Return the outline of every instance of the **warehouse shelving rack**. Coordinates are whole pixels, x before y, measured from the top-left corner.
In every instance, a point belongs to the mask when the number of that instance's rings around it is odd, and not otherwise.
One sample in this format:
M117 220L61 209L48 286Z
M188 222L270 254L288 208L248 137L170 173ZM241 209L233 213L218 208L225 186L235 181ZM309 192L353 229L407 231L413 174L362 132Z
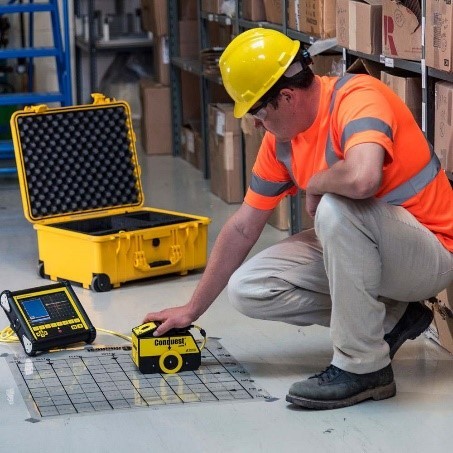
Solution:
M88 55L88 72L87 83L89 94L99 91L98 84L98 66L97 57L102 54L116 54L122 52L132 53L147 52L152 57L153 39L143 33L126 35L119 38L104 40L96 33L96 10L101 11L105 4L102 2L94 0L74 0L74 15L77 20L81 19L82 12L86 14L88 30L86 35L75 35L75 65L76 95L77 103L85 103L83 91L84 86L83 55ZM110 2L119 11L126 9L126 0L117 0Z
M0 16L16 14L28 14L28 47L0 49L0 59L5 61L10 60L23 59L27 61L28 75L28 83L27 92L0 94L0 106L15 106L19 107L34 104L59 102L62 106L72 104L70 60L68 1L63 1L63 28L60 19L58 0L50 0L44 3L35 3L31 0L26 3L22 1L10 0L5 4L0 6ZM43 57L55 57L58 86L58 92L33 92L33 59ZM34 41L34 15L38 13L49 13L51 22L53 46L47 47L36 47ZM17 171L15 166L7 166L14 158L12 140L0 140L0 160L7 164L0 166L0 174L13 174Z
M422 129L429 141L433 144L434 138L434 85L437 80L447 81L453 83L453 74L426 67L424 41L422 38L422 61L413 61L386 57L382 55L372 55L354 51L338 46L333 49L342 55L344 71L357 58L373 61L382 65L383 69L396 68L420 75L422 84ZM207 106L209 102L209 97L207 93L207 83L212 82L222 84L221 79L207 76L202 73L201 63L197 60L188 60L178 57L178 36L170 36L171 77L173 118L174 155L179 155L181 118L180 95L178 81L179 70L189 71L199 76L201 87L202 137L204 148L204 164L203 171L205 178L209 178L209 156L207 122ZM213 21L232 26L233 34L255 27L271 28L281 31L294 39L299 39L304 45L309 45L319 38L288 28L286 11L288 6L288 0L282 0L282 24L276 24L263 21L257 22L242 19L242 0L236 0L236 13L234 18L201 11L201 0L198 0L200 49L209 46L209 39L206 26L208 22ZM290 234L296 233L302 229L301 220L301 197L291 197L291 205ZM177 30L177 0L169 0L169 30ZM422 35L425 35L426 11L426 0L422 0ZM453 187L453 174L447 174L450 180Z

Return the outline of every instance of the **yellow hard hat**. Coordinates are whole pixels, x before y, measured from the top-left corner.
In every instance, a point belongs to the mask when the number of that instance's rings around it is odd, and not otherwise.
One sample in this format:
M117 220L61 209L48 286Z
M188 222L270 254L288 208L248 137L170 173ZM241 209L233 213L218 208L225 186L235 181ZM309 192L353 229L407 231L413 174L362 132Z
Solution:
M271 29L255 28L242 33L232 40L222 54L219 63L224 87L235 103L233 115L237 118L244 116L247 112L278 80L288 68L300 48L300 42L291 39L282 33Z

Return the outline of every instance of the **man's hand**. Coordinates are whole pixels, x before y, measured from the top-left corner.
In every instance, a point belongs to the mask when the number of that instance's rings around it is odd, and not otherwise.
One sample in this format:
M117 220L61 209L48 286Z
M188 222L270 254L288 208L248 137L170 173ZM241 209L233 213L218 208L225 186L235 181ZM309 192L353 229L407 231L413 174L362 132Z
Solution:
M315 216L318 205L322 197L322 195L312 194L307 191L306 194L305 199L306 205L305 207L307 212L311 217Z
M143 320L143 323L154 321L162 322L155 331L153 336L160 336L164 334L172 328L181 328L189 326L196 318L192 315L187 306L182 306L178 307L168 308L158 312L151 312L147 314Z

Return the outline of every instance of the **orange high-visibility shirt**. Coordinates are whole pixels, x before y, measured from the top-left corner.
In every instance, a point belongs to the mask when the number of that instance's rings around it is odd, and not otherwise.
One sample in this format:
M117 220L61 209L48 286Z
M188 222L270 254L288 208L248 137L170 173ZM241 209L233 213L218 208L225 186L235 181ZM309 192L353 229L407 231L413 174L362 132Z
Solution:
M431 151L427 141L406 105L391 89L377 79L367 75L356 75L336 91L333 107L331 101L337 77L318 77L321 87L320 100L316 119L309 129L299 134L291 140L290 156L284 162L278 154L275 137L267 132L264 137L253 170L253 177L261 183L248 188L244 202L258 209L273 209L285 195L297 193L297 188L305 189L312 175L327 168L326 153L327 138L330 132L335 157L342 160L350 148L358 144L372 142L381 145L386 151L381 185L375 196L381 198L421 171L430 161ZM453 253L453 192L445 172L441 169L435 178L416 194L401 203L419 221L435 234L445 247ZM354 130L351 124L373 120L385 125L385 131L375 128Z

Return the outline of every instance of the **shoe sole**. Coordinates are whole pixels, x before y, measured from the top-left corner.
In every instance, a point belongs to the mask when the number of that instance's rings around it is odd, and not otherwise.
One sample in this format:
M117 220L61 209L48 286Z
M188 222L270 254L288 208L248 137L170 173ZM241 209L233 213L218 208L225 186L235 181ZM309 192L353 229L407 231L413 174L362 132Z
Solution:
M394 356L403 343L408 340L413 340L415 339L428 328L431 323L433 319L433 314L431 310L427 310L422 317L418 319L416 324L414 324L410 330L406 331L405 335L400 336L397 342L391 347L389 354L392 360Z
M321 410L336 409L351 406L369 399L377 400L381 400L393 397L396 393L396 386L395 381L386 385L364 391L351 397L339 400L315 400L296 396L289 394L286 395L286 401L303 408Z

